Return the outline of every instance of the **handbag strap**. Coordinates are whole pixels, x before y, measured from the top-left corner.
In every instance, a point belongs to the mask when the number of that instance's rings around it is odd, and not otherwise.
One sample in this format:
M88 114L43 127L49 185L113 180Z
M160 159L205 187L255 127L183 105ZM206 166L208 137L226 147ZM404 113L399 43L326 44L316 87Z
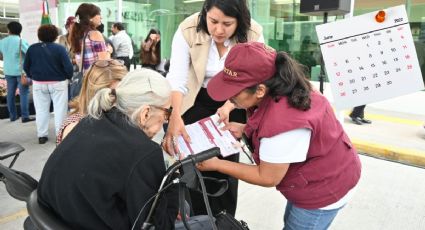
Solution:
M225 193L228 189L228 181L225 179L219 179L211 177L206 177L201 175L202 179L207 181L217 183L215 184L220 184L220 189L214 193L211 194L211 193L206 192L207 195L211 197L218 197ZM198 193L199 192L202 192L202 190L201 188L197 188Z
M80 71L83 75L84 67L84 53L86 45L85 42L86 44L86 39L88 35L91 32L89 31L86 33L85 33L84 37L83 37L81 55L81 66Z
M213 215L211 210L207 195L205 186L203 178L200 172L196 167L194 161L193 163L192 161L194 168L195 172L199 180L201 186L202 192L203 197L207 212L208 215L211 223L212 225L213 230L218 230L218 229L214 221ZM193 159L191 160L193 161Z
M185 202L185 195L186 189L184 184L180 183L179 184L179 210L182 220L183 223L187 230L191 230L191 229L188 224L186 219L186 215Z

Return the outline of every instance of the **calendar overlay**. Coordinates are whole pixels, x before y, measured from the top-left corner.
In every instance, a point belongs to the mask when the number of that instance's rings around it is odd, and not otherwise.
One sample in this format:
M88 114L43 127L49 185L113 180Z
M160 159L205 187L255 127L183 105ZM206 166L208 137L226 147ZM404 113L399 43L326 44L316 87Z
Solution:
M420 68L404 4L396 7L385 9L386 16L384 22L378 23L375 19L377 12L369 13L344 20L316 26L316 28L328 78L330 82L336 109L345 109L415 92L423 89L424 85Z

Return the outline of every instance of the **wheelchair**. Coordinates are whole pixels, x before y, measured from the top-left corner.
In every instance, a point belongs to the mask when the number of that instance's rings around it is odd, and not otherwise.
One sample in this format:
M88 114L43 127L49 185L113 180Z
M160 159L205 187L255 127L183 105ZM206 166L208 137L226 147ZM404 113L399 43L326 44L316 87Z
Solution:
M25 150L21 145L10 142L0 142L0 160L4 160L13 157L12 161L8 167L0 163L0 179L4 184L9 195L18 200L26 202L26 206L28 211L29 216L24 220L24 230L71 230L72 228L63 221L53 212L48 208L38 202L37 191L38 181L26 173L11 169L16 161L20 153ZM196 176L201 176L195 166L196 163L219 155L220 151L218 146L195 155L190 156L187 158L176 162L168 168L158 191L152 198L153 201L147 217L142 226L142 230L154 230L155 228L152 222L152 216L155 211L156 206L160 198L161 193L173 183L180 183L180 186L190 187L194 187L198 186ZM189 229L194 230L198 229L209 230L213 230L217 229L214 218L209 209L209 215L201 216L196 216L189 221L176 221L175 228L178 230ZM180 211L184 217L186 213L183 208L182 196L180 196ZM172 179L174 174L179 170L179 175L177 179ZM202 189L205 190L205 186L201 180ZM204 194L204 200L207 204L206 194ZM142 213L143 209L139 212Z
M0 163L0 181L4 183L7 191L9 195L18 200L26 202L26 204L29 215L24 222L24 230L33 230L37 229L42 230L70 230L71 228L57 217L57 216L46 207L39 204L37 198L37 191L38 181L26 173L12 169L12 167L16 161L20 153L25 150L21 145L11 142L0 142L0 161L13 157L11 162L8 167L7 167Z

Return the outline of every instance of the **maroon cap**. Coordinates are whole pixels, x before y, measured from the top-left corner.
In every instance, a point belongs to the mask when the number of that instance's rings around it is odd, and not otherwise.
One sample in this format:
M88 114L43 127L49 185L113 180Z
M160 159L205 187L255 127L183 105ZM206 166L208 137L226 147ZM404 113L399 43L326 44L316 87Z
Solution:
M275 66L276 52L271 48L262 43L256 42L251 42L247 43L241 43L234 46L230 51L225 61L224 69L214 76L209 82L207 88L208 93L215 101L224 101L234 96L245 89L263 82L271 78L275 73Z
M65 28L69 28L69 26L75 22L75 17L73 16L69 16L66 21L65 26Z

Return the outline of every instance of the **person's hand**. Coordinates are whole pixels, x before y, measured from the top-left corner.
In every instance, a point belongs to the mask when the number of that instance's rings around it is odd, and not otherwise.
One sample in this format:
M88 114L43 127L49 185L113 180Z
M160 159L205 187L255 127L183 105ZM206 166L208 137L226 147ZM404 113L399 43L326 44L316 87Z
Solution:
M215 157L212 158L204 161L203 161L197 164L197 168L201 171L217 171L219 165L221 160L219 158Z
M237 138L241 138L243 133L244 127L245 129L245 124L234 122L230 122L221 129L224 130L229 130L233 136Z
M107 44L107 52L111 54L113 53L113 47L109 44Z
M216 112L219 117L219 123L224 122L224 124L228 124L229 122L229 116L231 111L235 108L233 103L229 102L231 101L225 101L227 102L216 111L218 112Z
M162 145L164 149L169 155L173 156L177 153L179 153L179 150L177 146L177 137L181 135L186 142L190 142L190 138L184 126L185 126L183 120L179 114L175 114L173 112L170 118L167 131L163 140Z

